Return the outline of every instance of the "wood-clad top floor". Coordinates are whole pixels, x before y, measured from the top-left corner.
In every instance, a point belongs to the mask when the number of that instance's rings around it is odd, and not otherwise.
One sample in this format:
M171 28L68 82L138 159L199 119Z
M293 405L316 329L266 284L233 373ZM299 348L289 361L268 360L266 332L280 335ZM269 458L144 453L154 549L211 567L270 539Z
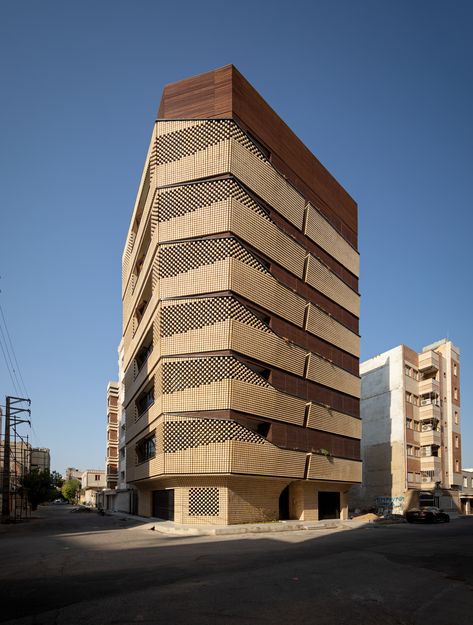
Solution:
M270 152L270 160L274 167L309 201L318 207L339 232L356 248L357 244L357 206L355 202L345 190L233 65L228 65L218 69L168 85L164 88L158 114L159 119L178 119L233 118L242 128L248 132Z

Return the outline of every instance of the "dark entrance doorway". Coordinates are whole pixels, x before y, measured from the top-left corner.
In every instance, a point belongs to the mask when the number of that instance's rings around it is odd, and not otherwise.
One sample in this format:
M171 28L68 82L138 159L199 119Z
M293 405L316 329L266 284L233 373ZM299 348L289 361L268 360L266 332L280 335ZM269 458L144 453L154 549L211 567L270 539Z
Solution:
M289 515L289 486L284 488L279 497L279 520L289 520L290 516Z
M168 489L164 490L152 491L152 516L164 520L169 520L174 521L174 489Z
M318 500L319 520L330 519L340 519L340 493L338 492L319 491L318 496Z

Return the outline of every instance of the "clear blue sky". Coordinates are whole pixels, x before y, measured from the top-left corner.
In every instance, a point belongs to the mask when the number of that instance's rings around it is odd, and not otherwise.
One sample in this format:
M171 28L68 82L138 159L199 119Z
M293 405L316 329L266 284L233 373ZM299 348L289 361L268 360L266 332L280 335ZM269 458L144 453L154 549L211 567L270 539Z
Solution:
M163 84L233 62L359 203L362 268L362 359L403 343L416 349L448 335L462 350L462 421L464 466L473 466L473 345L471 325L473 110L473 4L468 1L295 0L291 2L178 2L104 0L75 2L26 0L0 4L0 59L1 75L0 156L1 178L0 298L24 379L33 403L33 444L51 447L53 468L62 472L66 466L103 467L105 448L105 394L107 382L117 376L117 346L120 339L120 269L122 249ZM0 396L14 393L4 363L0 361Z

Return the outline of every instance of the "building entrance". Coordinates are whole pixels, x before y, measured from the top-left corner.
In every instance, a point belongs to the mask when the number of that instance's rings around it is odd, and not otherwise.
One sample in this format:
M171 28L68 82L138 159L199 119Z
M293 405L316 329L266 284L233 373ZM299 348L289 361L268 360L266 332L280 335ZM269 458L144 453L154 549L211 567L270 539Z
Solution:
M286 486L281 493L279 497L279 520L289 520L290 516L289 515L289 486Z
M340 493L338 492L318 491L318 502L319 520L330 519L340 519Z
M152 516L164 520L174 521L174 489L168 489L164 490L152 491Z

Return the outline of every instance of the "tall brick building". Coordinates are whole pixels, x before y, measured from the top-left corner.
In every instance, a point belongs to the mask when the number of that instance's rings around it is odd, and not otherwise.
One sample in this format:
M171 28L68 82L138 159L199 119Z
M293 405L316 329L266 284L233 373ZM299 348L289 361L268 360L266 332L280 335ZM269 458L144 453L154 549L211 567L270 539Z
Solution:
M123 254L123 359L125 388L127 481L138 489L138 513L185 523L233 523L273 519L313 519L346 516L346 491L361 478L360 448L359 379L357 208L354 201L232 65L164 87Z

